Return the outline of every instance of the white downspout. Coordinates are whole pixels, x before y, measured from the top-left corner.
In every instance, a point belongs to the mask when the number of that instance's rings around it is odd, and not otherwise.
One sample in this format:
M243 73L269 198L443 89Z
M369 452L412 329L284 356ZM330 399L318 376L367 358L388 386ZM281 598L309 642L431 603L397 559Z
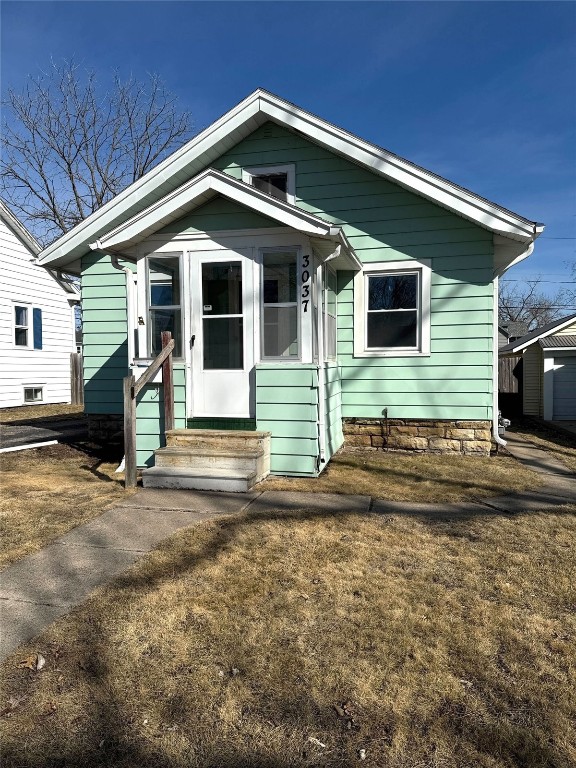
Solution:
M127 318L127 338L128 366L130 370L134 370L135 352L135 329L134 325L135 311L135 304L134 300L135 292L135 286L134 275L132 271L129 267L121 267L117 256L112 256L111 259L112 266L116 269L124 272L126 280Z
M323 266L321 262L316 269L317 301L317 342L318 364L317 368L318 376L318 427L319 449L319 470L321 465L326 463L325 452L326 447L325 432L326 413L325 394L324 346L323 315L323 295L324 291L323 280Z
M498 430L499 426L498 421L498 367L499 363L498 346L498 309L499 287L499 277L495 276L493 283L493 397L492 420L492 436L497 445L503 447L507 445L506 441L501 438Z

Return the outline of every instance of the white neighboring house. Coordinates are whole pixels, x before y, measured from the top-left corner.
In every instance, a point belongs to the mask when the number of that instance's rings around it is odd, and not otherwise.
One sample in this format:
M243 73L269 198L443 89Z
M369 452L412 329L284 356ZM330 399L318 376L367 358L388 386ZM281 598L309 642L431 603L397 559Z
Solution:
M78 288L57 272L38 265L35 258L42 248L0 199L0 408L36 404L69 403L71 399L70 354L76 351L74 306L79 303L80 296Z

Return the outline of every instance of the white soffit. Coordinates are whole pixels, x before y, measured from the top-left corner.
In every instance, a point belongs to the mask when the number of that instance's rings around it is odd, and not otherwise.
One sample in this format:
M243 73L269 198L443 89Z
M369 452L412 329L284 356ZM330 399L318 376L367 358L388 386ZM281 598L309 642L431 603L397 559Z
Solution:
M332 125L262 89L258 89L235 107L64 236L43 251L39 256L43 264L62 265L86 253L88 243L92 242L127 218L133 217L185 183L204 169L215 159L268 120L300 133L312 141L437 204L493 232L524 243L532 242L543 230L543 226L519 216L397 156Z
M339 228L293 205L277 199L221 172L213 169L208 169L156 203L90 244L90 248L117 253L142 241L150 235L212 199L217 195L221 195L238 203L262 215L275 220L286 226L312 236L321 237L337 238L341 232Z

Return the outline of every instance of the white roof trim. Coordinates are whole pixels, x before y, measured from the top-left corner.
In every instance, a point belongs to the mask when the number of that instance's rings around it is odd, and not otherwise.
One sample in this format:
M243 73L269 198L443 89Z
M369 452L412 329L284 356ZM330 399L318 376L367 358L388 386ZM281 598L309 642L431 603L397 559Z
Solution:
M159 229L182 217L187 212L211 199L218 194L230 199L286 226L312 236L335 238L341 236L341 229L295 206L275 198L221 172L213 169L208 169L164 198L90 244L90 248L111 252L118 252L141 241Z
M151 202L155 195L162 198L181 185L185 179L194 176L221 154L266 121L271 120L292 130L297 130L311 140L390 180L495 233L526 243L533 241L543 230L543 226L519 216L393 154L332 125L262 89L258 89L227 113L121 193L42 252L40 257L43 264L66 263L84 254L87 245L126 217L131 217Z
M24 243L34 256L38 256L41 251L41 247L37 241L12 212L4 202L0 199L0 217L4 222L17 236Z

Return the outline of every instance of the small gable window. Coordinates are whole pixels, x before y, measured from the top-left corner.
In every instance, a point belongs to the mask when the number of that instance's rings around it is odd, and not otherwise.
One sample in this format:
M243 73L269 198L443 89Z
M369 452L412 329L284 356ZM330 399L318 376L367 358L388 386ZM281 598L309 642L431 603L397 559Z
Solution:
M242 180L259 190L276 198L293 204L295 197L295 165L288 164L279 166L266 166L246 168L242 169Z

